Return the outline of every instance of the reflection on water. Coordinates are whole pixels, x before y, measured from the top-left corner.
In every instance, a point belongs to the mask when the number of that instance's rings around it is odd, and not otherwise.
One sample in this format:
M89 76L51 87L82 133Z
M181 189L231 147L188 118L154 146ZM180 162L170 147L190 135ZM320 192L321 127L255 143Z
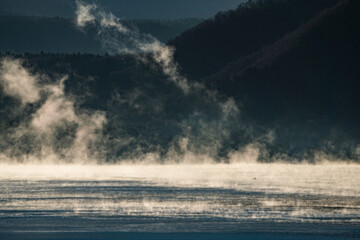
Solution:
M25 231L31 230L40 231L98 230L135 231L188 231L216 230L236 231L240 224L259 222L264 224L275 223L344 224L360 226L360 165L320 165L242 164L239 165L195 165L133 166L61 166L24 165L0 166L0 230Z

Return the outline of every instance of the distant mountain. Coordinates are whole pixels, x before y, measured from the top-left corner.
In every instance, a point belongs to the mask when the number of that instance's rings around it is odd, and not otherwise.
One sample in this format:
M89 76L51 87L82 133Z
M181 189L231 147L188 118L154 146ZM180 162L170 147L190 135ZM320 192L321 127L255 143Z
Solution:
M0 39L0 51L11 51L20 53L25 52L43 52L66 53L80 52L83 53L105 53L100 44L96 39L96 29L88 28L86 32L81 31L77 29L73 20L64 18L31 17L17 16L0 16L0 32L2 36ZM133 27L138 28L141 32L150 34L162 41L165 42L202 21L201 19L181 19L179 20L124 20L124 23Z
M177 47L176 56L184 73L193 78L199 79L209 87L234 98L243 106L243 113L252 123L277 131L277 144L296 151L322 145L331 146L339 146L356 143L360 141L360 73L360 13L360 2L356 0L281 0L277 1L265 0L263 1L250 1L236 10L220 14L175 38L168 43Z
M234 8L240 3L246 0L130 0L88 0L88 2L94 2L112 12L119 17L130 19L170 19L193 18L207 18L213 15L217 12ZM0 6L1 12L10 14L36 16L59 17L66 17L70 18L74 17L76 7L75 0L0 0Z

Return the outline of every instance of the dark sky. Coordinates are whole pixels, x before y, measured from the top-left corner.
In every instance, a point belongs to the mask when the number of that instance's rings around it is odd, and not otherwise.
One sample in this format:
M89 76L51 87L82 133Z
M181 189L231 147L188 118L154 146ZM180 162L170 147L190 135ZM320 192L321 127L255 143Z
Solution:
M93 0L88 2L96 2L110 10L116 15L123 18L150 18L173 19L193 17L200 18L208 18L220 11L236 8L240 3L247 0ZM75 0L0 0L0 14L7 14L33 15L50 16L72 17L74 14L75 4Z

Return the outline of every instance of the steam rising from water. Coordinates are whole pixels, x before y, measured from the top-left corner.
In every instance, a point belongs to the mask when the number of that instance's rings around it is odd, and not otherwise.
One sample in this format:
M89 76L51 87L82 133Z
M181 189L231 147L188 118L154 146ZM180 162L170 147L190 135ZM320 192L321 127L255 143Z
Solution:
M22 67L22 64L20 60L15 60L3 59L0 64L0 71L1 75L0 82L3 86L5 94L19 99L23 104L32 103L39 101L40 97L39 89L37 85L37 80L38 76L34 76L30 75L26 69Z
M27 227L35 230L40 226L48 226L46 222L50 218L58 224L49 226L50 230L61 227L68 230L68 227L94 231L94 229L120 231L177 231L236 231L246 223L269 223L273 222L300 223L351 224L357 226L360 222L360 212L359 165L324 165L314 166L310 165L262 164L243 164L233 165L203 165L129 166L125 165L113 166L73 166L45 166L18 165L10 166L2 165L0 169L0 197L2 201L0 216L9 217L16 215L16 223L12 222L12 218L0 224L5 228L14 228L23 229ZM253 227L261 228L257 224Z
M0 140L6 149L0 156L0 160L5 161L26 161L57 162L62 161L71 162L75 161L80 162L87 162L96 161L98 158L91 149L91 144L93 144L101 138L101 131L103 126L106 122L105 113L99 111L89 112L76 109L74 100L71 96L67 96L64 91L64 82L68 78L65 76L58 80L56 84L48 83L44 83L48 77L44 75L36 74L31 74L27 69L23 67L21 61L8 58L4 58L1 63L1 73L0 77L4 90L4 94L19 99L22 105L33 103L38 106L36 110L23 118L17 126L9 129L2 136Z
M34 73L24 67L25 63L18 59L4 58L1 63L1 72L0 76L3 93L13 99L17 99L19 103L15 102L7 114L20 121L8 128L0 138L2 152L0 158L1 162L8 162L77 163L106 162L106 156L114 155L111 148L114 144L122 146L127 145L134 141L139 141L143 139L135 139L118 136L110 142L104 135L103 127L107 125L106 112L82 109L76 103L76 97L66 93L64 84L68 76L63 76L55 80L44 74ZM205 96L199 99L205 107L216 110L212 120L207 115L197 110L184 119L178 124L182 131L172 139L165 154L161 155L159 151L144 151L140 148L131 149L122 156L111 156L124 162L133 163L139 162L150 164L161 162L172 163L214 163L219 152L223 146L223 143L231 138L232 124L237 121L240 113L234 101L230 99L222 102L217 100L215 95ZM242 156L248 159L246 150ZM200 91L191 93L200 95ZM233 160L235 155L231 155Z
M107 13L94 3L90 4L80 0L77 0L77 23L78 27L83 28L90 23L98 28L98 36L104 47L112 54L131 54L136 56L145 63L147 63L147 56L150 55L152 59L161 67L164 74L178 87L183 90L184 94L204 95L211 108L220 108L219 117L209 121L208 116L202 114L196 111L181 123L182 133L173 139L164 157L157 152L144 153L124 160L131 162L137 162L139 159L143 162L152 163L159 162L163 157L168 162L213 162L215 157L223 146L223 142L231 138L231 131L229 128L235 119L238 119L240 112L234 100L230 99L223 101L219 101L215 93L207 92L204 86L196 83L190 84L187 79L180 75L177 68L177 63L173 60L174 49L165 45L150 35L146 34L142 34L136 30L122 24L121 20L110 13ZM131 138L125 142L131 142Z
M91 4L77 0L77 26L81 29L91 24L97 28L98 36L104 47L113 54L132 54L144 64L158 64L165 76L175 85L170 87L178 96L163 97L148 93L155 88L148 88L142 81L140 87L120 93L115 89L107 109L100 111L81 108L77 102L77 97L66 92L64 84L67 80L67 75L53 79L40 72L36 73L25 67L26 63L19 59L5 58L1 60L0 73L0 90L11 99L9 109L4 110L11 122L5 129L0 137L0 162L91 163L118 162L151 164L158 163L214 163L219 162L235 164L244 162L254 163L261 159L267 161L287 161L294 160L286 154L281 153L270 156L268 149L276 138L276 132L270 129L262 130L256 133L252 125L243 121L241 112L235 101L230 98L220 97L218 93L210 91L200 84L190 83L178 72L177 65L173 58L173 49L165 45L150 35L142 34L136 30L122 24L121 20L110 13L107 13L95 4ZM330 154L314 151L311 156L300 156L296 161L306 161L310 159L320 162L340 160ZM167 111L172 108L172 102L188 109L182 112L178 118L170 118ZM143 123L154 121L159 125L170 122L170 127L162 129L150 125L150 137L141 132L149 126ZM360 156L360 147L356 147L354 151L356 156ZM157 121L156 116L169 118L163 121ZM138 133L128 134L135 127ZM142 122L131 126L133 120ZM166 133L158 134L159 130ZM115 129L116 133L110 132Z
M165 111L161 104L162 99L150 98L138 88L124 96L115 92L112 100L115 110L100 111L81 108L77 103L77 97L65 92L66 75L55 79L24 67L26 63L18 59L7 58L1 59L0 74L0 90L11 99L11 109L7 112L15 122L0 137L0 197L1 201L0 214L7 221L0 221L0 229L20 229L19 225L37 231L34 222L45 227L51 216L50 230L60 225L65 228L88 230L78 225L85 225L90 229L125 231L145 231L164 230L164 226L174 230L192 228L197 231L219 229L232 231L244 222L255 221L360 224L360 190L358 186L360 179L360 165L330 164L311 165L265 164L256 163L262 157L268 157L267 148L276 138L275 132L270 130L263 134L252 134L252 128L241 121L241 112L233 99L220 99L217 93L211 92L199 85L189 83L178 73L176 64L173 59L173 50L148 35L144 35L122 24L118 18L105 12L96 5L77 0L77 25L82 28L89 24L97 25L100 39L108 50L115 54L128 53L135 55L146 64L148 54L159 65L166 76L182 91L184 102L198 105L177 123L180 132L174 135L164 148L143 138L142 133L135 137L124 134L127 125L122 123L121 112L117 113L124 102L137 111L160 115ZM108 137L106 130L110 121L121 122L120 134ZM96 165L106 162L109 155L119 165ZM134 146L120 155L116 155L123 146ZM319 162L332 157L316 153ZM137 105L150 100L152 109ZM277 155L275 160L288 160L288 155ZM143 145L152 145L154 151L142 150ZM246 143L233 144L243 138L249 139ZM135 116L142 121L148 120L140 114ZM146 96L144 101L138 101L141 96ZM77 163L70 166L63 163ZM129 218L135 223L129 225ZM358 146L355 151L360 155ZM215 164L219 162L231 164Z
M0 137L0 146L2 151L0 157L0 162L13 162L72 163L100 163L107 162L106 157L110 155L115 162L153 164L161 162L166 163L188 163L186 164L223 162L232 163L255 163L262 157L267 155L267 148L265 144L271 144L275 137L275 133L271 131L259 138L254 138L240 119L241 114L233 99L218 101L216 94L210 94L200 98L201 106L211 109L212 115L196 110L178 124L182 131L173 138L163 153L157 150L145 151L140 147L131 148L122 155L116 156L113 146L125 146L138 141L144 143L144 139L135 139L131 137L116 136L110 141L104 133L104 128L108 123L105 112L80 108L76 103L76 97L66 93L64 84L68 76L59 77L56 81L41 73L33 73L28 69L24 67L24 63L19 59L5 58L1 60L0 83L4 94L14 100L12 107L7 113L17 122L6 129ZM241 133L250 135L251 142L237 148L232 148L227 145L234 137L233 130L236 134ZM316 162L333 161L337 159L330 155L325 155L320 152L315 152ZM135 92L134 94L118 101L128 101L133 104L142 92ZM286 155L277 155L271 160L288 162L290 158ZM152 110L159 113L164 110L160 108ZM192 94L199 95L202 93L192 90ZM219 156L222 151L223 155Z
M148 97L140 88L123 95L115 92L112 102L118 108L101 111L80 108L76 97L65 91L66 75L55 79L25 67L26 63L19 59L5 58L0 61L0 90L11 100L8 114L13 122L0 136L0 217L7 221L0 221L0 229L17 230L27 228L37 232L39 225L48 230L71 229L111 231L163 231L194 230L212 231L216 229L233 231L245 222L267 222L360 224L360 169L360 165L329 164L323 161L333 157L315 153L317 160L326 164L313 165L265 164L256 163L262 157L268 157L267 148L276 138L275 132L270 130L258 135L252 133L252 128L241 121L241 112L233 99L220 99L217 93L211 92L199 85L189 83L178 73L172 49L162 44L151 36L142 34L122 24L118 18L105 12L96 5L77 0L77 25L82 28L91 23L98 27L100 39L108 50L115 54L128 53L136 55L146 64L146 53L159 65L166 76L182 91L184 102L198 105L177 123L180 132L170 139L165 149L143 138L142 133L135 137L124 134L108 136L109 121L121 122L120 134L126 132L126 124L122 124L121 112L117 113L124 103L139 112L163 115L162 99ZM104 165L109 155L119 165ZM288 155L276 155L274 160L288 161ZM154 144L154 151L145 151L142 146ZM138 105L150 100L152 109ZM133 145L128 150L116 155L122 147ZM233 143L247 137L248 141L244 143ZM135 116L142 121L148 120L140 114ZM360 147L356 147L356 154L360 156ZM142 95L146 101L139 101ZM34 166L28 163L42 163Z
M174 49L165 45L149 34L142 34L135 29L128 28L122 24L120 19L115 16L111 13L107 13L94 3L90 4L80 0L76 0L77 8L76 12L77 16L77 23L78 27L82 28L89 24L97 25L98 31L98 35L105 49L114 54L137 54L141 53L150 54L155 61L162 67L163 71L169 78L173 82L186 93L188 92L190 88L187 80L178 73L177 66L173 58Z

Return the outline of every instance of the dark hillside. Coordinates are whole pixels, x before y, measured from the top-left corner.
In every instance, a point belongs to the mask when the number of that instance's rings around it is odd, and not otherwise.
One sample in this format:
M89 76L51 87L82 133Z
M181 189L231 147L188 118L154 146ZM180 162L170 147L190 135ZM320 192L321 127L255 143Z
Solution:
M360 2L351 1L343 1L331 8L326 9L294 32L288 34L274 43L229 65L220 72L205 80L214 87L232 96L242 99L247 98L249 111L253 109L266 115L266 109L274 113L287 111L290 107L294 113L302 111L321 116L330 116L334 114L343 119L360 120L359 112L354 110L354 102L360 102L359 94L360 64L360 49L358 45L360 37L360 31L357 26L360 21L360 17L357 13L360 9Z
M251 2L233 12L220 14L215 18L185 33L173 41L177 48L176 56L180 61L180 67L194 81L199 81L208 87L193 87L187 95L164 75L162 68L148 56L76 54L3 54L4 59L22 59L23 65L33 73L50 77L40 78L42 86L48 86L48 81L55 84L64 75L69 76L65 83L66 98L72 101L76 110L81 114L102 111L107 119L100 145L106 149L106 161L116 161L121 158L156 152L162 156L172 153L184 154L189 150L194 153L208 155L215 159L225 159L231 151L251 145L260 148L260 161L271 161L284 157L288 161L301 161L305 159L315 159L317 153L326 154L345 160L359 161L360 157L360 67L360 30L358 26L360 19L360 4L358 0L319 1L315 3L305 0L268 1ZM6 88L0 89L0 149L11 150L17 144L16 153L38 153L42 145L31 140L32 132L26 134L20 140L14 137L13 131L28 125L35 112L39 110L43 100L24 105L6 92ZM56 153L61 154L77 126L71 125L56 130L60 145L55 143ZM285 21L285 15L296 17L293 22ZM277 15L279 9L288 10L287 14ZM235 16L248 22L237 22ZM283 16L284 22L274 16ZM244 41L239 46L238 41Z
M251 141L251 136L245 135L242 126L235 124L240 120L236 114L230 116L224 115L224 105L215 98L207 96L206 92L199 89L186 94L163 74L163 69L149 58L145 63L132 55L110 56L104 56L88 54L26 54L0 56L6 59L22 59L23 65L33 73L49 77L41 78L41 85L55 84L65 75L68 79L64 82L67 99L72 99L75 109L81 113L101 111L106 113L106 126L104 130L106 144L99 144L107 149L104 161L115 161L121 158L136 157L136 154L156 153L164 155L170 151L181 154L185 151L181 144L181 139L186 137L189 149L195 153L208 155L217 158L221 153L223 158L230 149ZM0 85L0 150L14 149L13 154L27 152L36 154L42 145L33 140L27 135L20 139L12 137L13 129L17 129L23 125L28 125L33 114L41 107L42 101L27 105L21 110L19 100L6 94L5 88ZM71 132L68 128L59 130L59 144L55 144L55 148L63 149L63 142L67 143L71 137ZM242 136L241 142L231 138L232 134L237 137ZM231 100L225 107L232 109L234 104ZM14 145L19 146L18 150Z
M276 141L278 145L296 152L311 148L324 146L329 148L357 143L360 138L360 111L358 107L360 103L360 31L359 27L360 17L360 2L355 0L345 0L341 1L322 1L322 6L328 5L309 18L297 27L266 45L266 41L275 38L275 33L271 38L259 31L259 37L248 37L252 32L252 28L241 32L244 39L248 38L249 44L240 45L226 40L230 37L219 38L224 30L221 26L220 18L208 21L208 26L205 24L189 31L173 41L177 47L177 56L183 67L184 71L194 77L201 75L204 83L211 88L215 89L228 96L234 97L243 107L243 113L252 122L276 131L277 135ZM265 9L279 9L270 1L262 1L263 7L246 10L251 17L250 11L256 12ZM194 55L206 49L217 49L214 51L208 50L209 55L202 53L194 57L184 46L188 46L191 36L194 40ZM196 45L200 35L205 33L211 33L204 45L210 44L212 46L200 47ZM232 30L242 24L233 20ZM280 1L280 7L284 2L301 4L299 1ZM234 52L229 59L223 59L230 51ZM221 16L234 16L237 11L226 14ZM260 26L270 24L264 18ZM226 18L229 26L231 18ZM223 69L219 70L222 65L227 65ZM216 71L212 76L205 76ZM258 39L264 40L257 44ZM305 6L308 1L302 1ZM231 57L234 61L229 63ZM251 25L251 21L246 22ZM250 43L252 38L254 43ZM195 69L200 69L198 73Z
M338 0L263 0L259 1L249 1L245 4L240 5L236 10L220 13L214 17L187 31L168 43L177 48L176 58L182 67L185 73L195 77L203 76L216 72L227 65L228 63L246 55L250 54L275 41L279 38L296 29L319 11L335 4Z

